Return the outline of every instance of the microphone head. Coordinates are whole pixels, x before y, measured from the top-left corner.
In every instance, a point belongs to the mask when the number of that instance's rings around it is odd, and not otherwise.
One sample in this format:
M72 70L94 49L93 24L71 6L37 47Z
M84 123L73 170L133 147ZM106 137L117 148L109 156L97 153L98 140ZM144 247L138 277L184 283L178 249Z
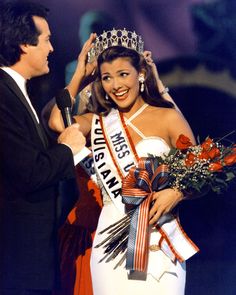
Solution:
M57 95L55 97L57 105L60 110L64 110L66 108L71 108L72 105L71 100L70 94L68 90L69 89L63 89L59 91L58 91Z

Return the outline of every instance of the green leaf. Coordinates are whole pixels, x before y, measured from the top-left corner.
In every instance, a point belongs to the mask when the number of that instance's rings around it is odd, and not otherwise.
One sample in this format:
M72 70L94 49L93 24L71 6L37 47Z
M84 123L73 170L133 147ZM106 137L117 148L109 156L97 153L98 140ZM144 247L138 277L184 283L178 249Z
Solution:
M226 180L227 182L232 180L232 179L236 177L234 173L232 172L227 172L226 175Z
M215 182L224 186L227 187L228 185L225 180L221 179L216 177L215 180Z

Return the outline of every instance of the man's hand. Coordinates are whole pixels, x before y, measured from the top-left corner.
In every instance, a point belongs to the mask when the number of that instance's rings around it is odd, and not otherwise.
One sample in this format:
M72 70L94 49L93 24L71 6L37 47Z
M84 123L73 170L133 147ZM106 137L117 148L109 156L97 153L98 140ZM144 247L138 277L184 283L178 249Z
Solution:
M68 146L71 148L73 155L77 154L78 153L84 148L86 141L84 136L80 130L79 132L79 124L75 123L77 124L73 124L65 129L60 135L58 138L58 143L67 145Z

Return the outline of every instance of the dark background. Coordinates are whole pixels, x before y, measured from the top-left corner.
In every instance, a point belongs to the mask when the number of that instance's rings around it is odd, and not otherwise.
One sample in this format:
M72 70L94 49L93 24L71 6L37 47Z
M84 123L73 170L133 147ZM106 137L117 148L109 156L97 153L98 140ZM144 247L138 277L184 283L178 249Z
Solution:
M40 111L47 101L54 95L58 88L65 87L65 67L68 62L77 58L80 46L78 35L79 21L82 15L89 10L102 10L110 14L118 27L134 30L143 36L145 43L145 48L152 51L162 79L170 88L170 92L189 122L196 136L200 136L202 141L208 134L212 137L221 137L235 129L236 125L236 82L235 78L236 52L236 5L234 0L209 1L191 0L96 0L43 0L39 1L51 9L50 26L52 33L52 42L55 50L50 59L51 73L43 78L38 78L33 81L37 86L34 90L36 107ZM236 186L234 182L227 192L220 196L211 193L200 199L185 202L181 204L181 218L184 229L199 247L201 251L187 262L187 278L186 295L236 295L236 226L235 222L236 202ZM236 141L235 133L227 139Z

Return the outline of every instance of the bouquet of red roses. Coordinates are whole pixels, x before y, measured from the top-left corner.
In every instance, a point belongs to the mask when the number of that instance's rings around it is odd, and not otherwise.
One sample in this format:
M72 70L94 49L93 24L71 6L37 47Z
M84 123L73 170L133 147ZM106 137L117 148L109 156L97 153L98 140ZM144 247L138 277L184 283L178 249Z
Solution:
M209 189L219 194L223 192L227 188L229 183L236 175L236 145L231 144L230 146L226 147L221 143L222 139L215 141L208 136L203 142L196 145L192 144L188 137L180 135L176 143L176 148L171 149L169 153L166 157L162 158L159 157L159 163L166 164L169 170L169 186L174 187L185 193L187 198L190 195L205 194Z
M126 258L126 269L137 269L133 264L133 259L130 263L130 254L135 252L135 245L131 245L132 241L136 238L137 232L135 228L138 220L144 220L141 214L147 216L151 203L151 194L156 191L159 191L165 188L174 188L182 191L186 199L204 195L211 190L219 194L226 190L229 184L236 176L236 145L232 143L229 147L222 144L222 139L217 141L207 137L203 142L196 145L192 144L188 137L184 135L180 135L176 143L176 148L170 149L169 153L162 156L150 156L146 158L141 158L137 166L131 168L127 176L123 179L122 188L122 194L123 202L132 208L122 219L103 230L100 234L105 232L109 235L96 247L104 246L104 256L100 261L104 261L108 262L112 260L120 254L123 253L122 257L118 262L115 267L121 265ZM161 226L170 221L175 217L171 214L166 214L160 218L156 225L157 230L161 231ZM146 219L145 226L137 231L146 233L140 239L147 239L147 231L148 223ZM147 242L145 242L141 251L143 256L146 261ZM178 257L177 252L173 256L181 261L187 259ZM170 252L174 252L174 247L171 246ZM191 256L196 252L192 251L187 258ZM145 269L145 265L142 265L139 270ZM169 245L168 237L164 236ZM142 212L146 210L145 214Z

